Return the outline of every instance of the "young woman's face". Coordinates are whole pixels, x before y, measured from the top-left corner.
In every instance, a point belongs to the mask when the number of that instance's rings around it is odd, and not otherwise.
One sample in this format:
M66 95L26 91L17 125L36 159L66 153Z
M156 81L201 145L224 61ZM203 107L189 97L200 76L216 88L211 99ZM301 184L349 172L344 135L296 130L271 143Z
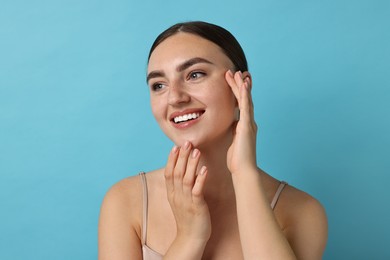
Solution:
M217 45L199 36L187 33L178 33L161 42L153 52L149 61L147 75L148 84L150 88L150 95L152 112L162 130L176 145L180 146L187 140L192 142L195 146L199 147L205 144L211 144L219 138L224 138L231 135L231 127L234 120L234 112L237 102L230 88L225 79L225 74L229 69L233 70L233 64Z

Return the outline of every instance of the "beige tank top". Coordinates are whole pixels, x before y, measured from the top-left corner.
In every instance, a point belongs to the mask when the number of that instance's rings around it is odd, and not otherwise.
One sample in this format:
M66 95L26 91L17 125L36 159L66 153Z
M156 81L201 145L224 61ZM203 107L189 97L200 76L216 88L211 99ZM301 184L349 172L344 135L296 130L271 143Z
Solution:
M146 179L145 174L146 173L142 172L140 174L142 180L143 192L143 209L142 232L142 243L143 259L146 260L162 260L163 256L149 247L148 247L146 243L147 229L148 204L148 191ZM286 182L282 181L279 186L271 202L271 208L274 209L282 191L287 184Z

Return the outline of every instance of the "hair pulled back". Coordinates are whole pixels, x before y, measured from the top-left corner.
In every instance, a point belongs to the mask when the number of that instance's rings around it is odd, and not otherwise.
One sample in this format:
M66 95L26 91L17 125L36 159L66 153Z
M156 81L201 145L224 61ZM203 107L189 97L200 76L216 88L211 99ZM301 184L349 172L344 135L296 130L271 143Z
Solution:
M212 42L221 48L225 55L231 60L235 67L235 70L245 72L243 71L248 71L248 67L246 58L243 50L239 43L236 39L230 32L223 28L217 25L201 21L192 21L188 22L178 23L170 27L161 33L155 40L150 49L148 57L148 61L155 48L166 39L180 32L190 33L201 37Z

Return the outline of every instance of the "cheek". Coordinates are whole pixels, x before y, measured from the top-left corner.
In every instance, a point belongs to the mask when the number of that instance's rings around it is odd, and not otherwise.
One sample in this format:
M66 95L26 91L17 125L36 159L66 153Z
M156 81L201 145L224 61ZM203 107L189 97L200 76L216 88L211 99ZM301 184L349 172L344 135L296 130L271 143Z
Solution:
M230 122L234 122L236 119L236 114L235 116L236 111L235 111L238 106L237 100L236 99L233 93L232 93L229 88L229 92L225 93L225 95L221 96L220 100L222 100L220 109L225 116L226 120L227 120Z
M152 97L150 101L151 109L153 115L157 121L158 122L162 120L164 113L163 107L160 101L159 103L158 100L159 99L153 98Z
M235 108L237 107L237 103L235 97L229 93L227 92L222 92L218 93L219 92L216 93L208 96L207 103L212 108L213 117L216 117L219 123L223 125L229 124L227 125L229 125L235 121Z
M219 91L218 91L213 95L214 97L215 102L219 103L219 104L227 109L227 110L232 109L238 105L237 99L235 98L234 94L229 86L227 84L222 87L221 87Z

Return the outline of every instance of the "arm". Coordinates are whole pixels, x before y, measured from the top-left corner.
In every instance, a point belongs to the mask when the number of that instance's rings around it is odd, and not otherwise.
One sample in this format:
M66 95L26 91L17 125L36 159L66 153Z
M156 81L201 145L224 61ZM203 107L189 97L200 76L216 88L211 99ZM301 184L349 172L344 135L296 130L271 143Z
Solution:
M140 236L139 220L136 217L141 215L141 207L142 197L140 196L142 193L138 180L134 179L125 179L113 186L107 193L102 204L100 214L98 232L98 260L109 260L142 259Z
M327 230L328 226L325 211L321 204L315 199L309 195L292 188L287 190L285 196L299 197L299 202L294 205L290 204L285 206L290 213L291 213L285 227L284 232L298 259L321 259L324 252L327 240ZM293 194L295 193L300 193L297 195Z
M256 161L256 144L257 126L254 120L254 111L250 91L251 82L249 73L245 72L244 75L240 72L233 73L229 71L226 74L226 79L237 99L240 112L240 119L234 127L234 139L227 156L228 166L231 172L236 196L237 210L240 238L245 259L295 259L299 256L300 259L321 259L319 258L300 257L304 255L321 255L322 253L319 246L313 248L303 247L309 238L313 238L310 234L312 228L323 224L322 220L313 224L309 224L303 221L297 221L297 216L294 216L289 227L289 236L286 236L281 229L267 200L260 174L259 174ZM315 214L322 215L316 209L308 209L308 216ZM321 244L320 239L314 239L311 243ZM302 235L301 229L305 229L306 235ZM317 253L309 253L315 251Z
M279 205L284 207L280 210L289 213L284 218L284 230L281 229L271 209L261 186L261 175L257 173L249 174L246 171L245 176L238 174L234 177L234 181L236 196L238 217L241 241L246 259L266 259L280 259L321 260L324 252L327 238L327 221L324 209L318 201L306 194L291 187L287 187L283 192L282 196L293 198L295 203L288 205L284 205L281 201Z
M261 186L260 174L256 171L251 172L245 172L245 174L238 174L233 177L233 181L236 195L237 210L239 227L240 237L245 259L279 259L283 260L292 259L296 259L295 255L291 247L279 226L273 214L272 210Z

